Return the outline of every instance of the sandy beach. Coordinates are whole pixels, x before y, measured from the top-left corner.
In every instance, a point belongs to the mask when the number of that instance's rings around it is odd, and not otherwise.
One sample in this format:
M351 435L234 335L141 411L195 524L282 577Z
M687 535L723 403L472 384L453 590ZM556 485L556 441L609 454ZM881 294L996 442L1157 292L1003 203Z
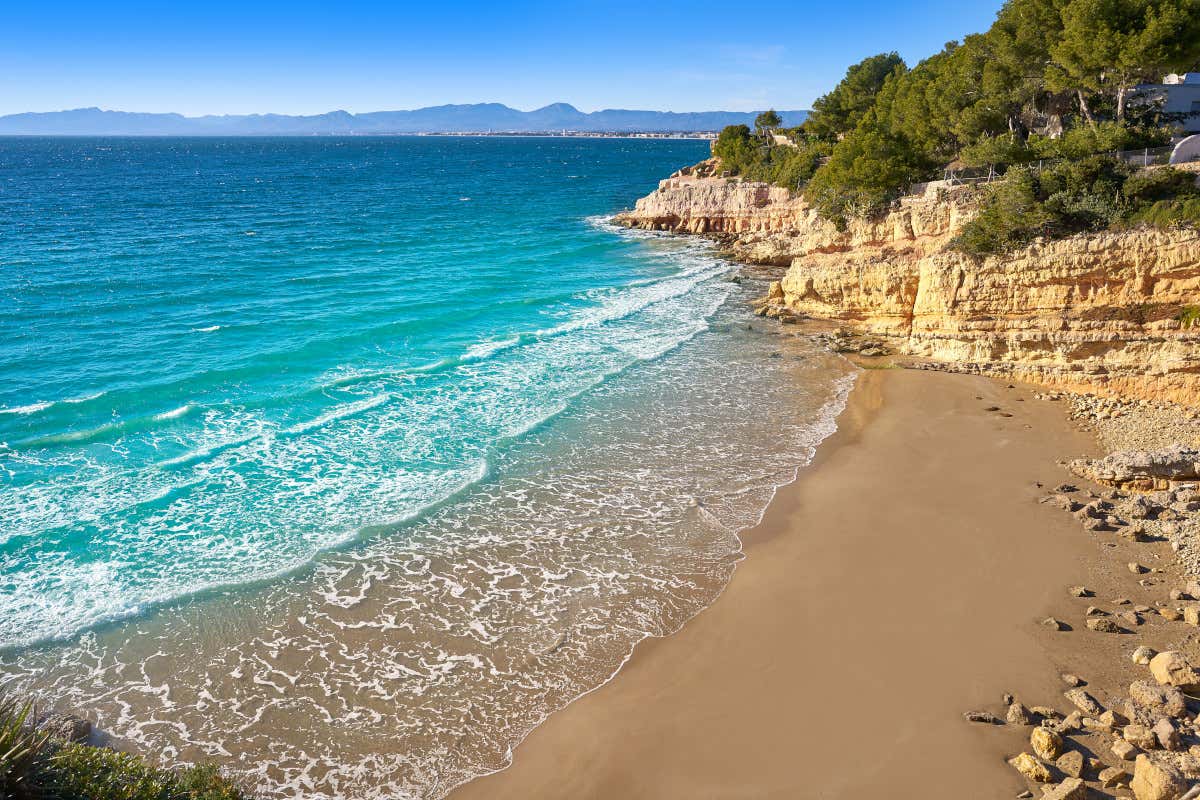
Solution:
M1050 614L1065 619L1082 612L1063 587L1087 580L1102 591L1147 592L1130 576L1112 568L1123 555L1105 555L1070 516L1036 501L1069 475L1055 461L1095 450L1092 440L1068 423L1061 404L1033 400L1031 390L980 377L900 370L865 370L833 435L796 482L780 491L761 525L745 533L746 558L720 600L670 638L645 641L612 682L580 699L542 725L516 750L513 767L462 787L453 798L598 798L1012 798L1026 786L1003 758L1028 747L1026 728L969 725L961 715L972 708L1002 709L1003 693L1062 707L1060 671L1067 669L1118 685L1132 672L1122 638L1085 631L1062 635L1036 623Z

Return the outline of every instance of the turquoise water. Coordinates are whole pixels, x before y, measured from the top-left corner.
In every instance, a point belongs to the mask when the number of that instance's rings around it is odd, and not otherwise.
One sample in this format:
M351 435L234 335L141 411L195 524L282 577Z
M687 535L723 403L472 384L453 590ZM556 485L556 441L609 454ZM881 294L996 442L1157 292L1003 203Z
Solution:
M462 781L506 765L512 747L548 714L611 677L642 638L674 631L721 592L741 555L737 532L755 523L778 485L791 479L831 428L848 386L846 364L788 329L751 318L745 301L764 290L700 241L613 229L603 220L706 151L701 141L413 137L384 139L0 140L0 653L0 675L90 715L114 739L152 751L169 763L214 760L272 797L440 797Z

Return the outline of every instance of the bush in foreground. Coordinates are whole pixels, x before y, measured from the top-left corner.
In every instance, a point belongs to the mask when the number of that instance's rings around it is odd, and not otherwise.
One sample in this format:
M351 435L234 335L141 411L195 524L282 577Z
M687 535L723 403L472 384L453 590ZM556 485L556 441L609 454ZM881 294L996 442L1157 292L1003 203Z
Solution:
M33 725L33 705L19 702L0 688L0 797L18 800L248 800L248 796L211 766L197 766L175 771L155 767L139 756L55 739Z

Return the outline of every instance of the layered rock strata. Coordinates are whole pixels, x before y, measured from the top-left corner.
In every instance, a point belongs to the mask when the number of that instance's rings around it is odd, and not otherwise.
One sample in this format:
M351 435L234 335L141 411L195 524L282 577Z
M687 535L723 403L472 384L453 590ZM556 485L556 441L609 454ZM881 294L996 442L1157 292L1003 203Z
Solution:
M674 174L615 221L635 228L715 235L739 261L788 267L769 301L780 311L840 321L887 339L890 349L971 370L1006 375L1071 391L1150 400L1168 400L1200 408L1200 329L1176 319L1186 307L1200 305L1200 234L1193 230L1140 229L1082 235L1055 241L1042 241L1004 256L975 259L948 248L952 239L977 210L980 188L932 183L901 199L890 212L872 220L854 220L843 230L818 216L804 200L779 187L717 176L711 163Z

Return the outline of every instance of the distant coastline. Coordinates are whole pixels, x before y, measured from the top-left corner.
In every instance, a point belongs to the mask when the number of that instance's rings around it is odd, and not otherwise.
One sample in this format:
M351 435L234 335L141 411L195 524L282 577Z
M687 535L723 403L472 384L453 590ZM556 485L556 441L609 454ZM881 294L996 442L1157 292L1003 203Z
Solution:
M758 112L707 111L679 112L615 109L583 112L564 102L525 112L497 103L434 106L411 110L366 112L355 114L340 110L318 115L296 116L276 114L229 115L189 117L174 113L146 113L104 110L95 107L60 111L19 113L0 117L0 136L249 136L482 135L631 136L642 138L712 138L725 126L751 123ZM808 117L807 110L779 112L787 124L798 125Z

